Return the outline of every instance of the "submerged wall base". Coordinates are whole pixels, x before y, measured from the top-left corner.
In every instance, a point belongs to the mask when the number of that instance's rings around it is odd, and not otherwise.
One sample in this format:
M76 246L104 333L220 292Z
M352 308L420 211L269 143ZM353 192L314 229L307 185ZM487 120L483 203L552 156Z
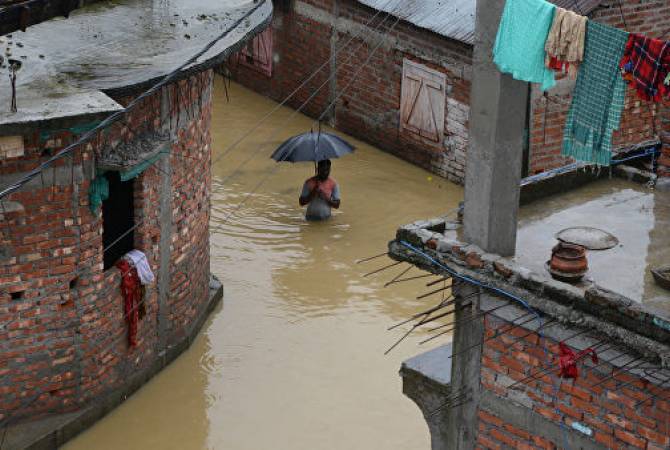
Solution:
M223 286L216 277L211 276L210 281L208 302L191 328L181 340L170 346L149 366L144 370L127 379L126 383L82 410L73 413L51 416L44 419L20 424L9 427L6 433L3 450L55 450L105 416L145 384L155 375L172 362L192 344L210 314L223 298Z

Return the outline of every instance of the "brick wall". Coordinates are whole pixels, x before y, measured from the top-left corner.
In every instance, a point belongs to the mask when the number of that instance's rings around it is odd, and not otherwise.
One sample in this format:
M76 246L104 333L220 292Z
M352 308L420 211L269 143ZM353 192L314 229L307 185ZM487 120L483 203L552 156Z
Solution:
M580 375L576 382L559 378L556 370L539 375L541 370L547 368L552 355L558 355L558 343L518 327L509 332L488 340L483 347L481 377L482 389L532 409L535 413L556 424L562 424L565 434L579 433L570 427L575 420L593 431L592 441L608 448L667 449L670 445L670 389L659 389L641 378L635 378L624 369L617 372L616 376L605 381L616 368L608 364L598 367L588 357L578 363ZM478 448L495 449L509 448L524 449L548 449L565 448L565 440L554 441L537 436L536 430L518 428L480 407L479 416ZM510 323L488 315L485 322L486 337L493 337L496 332L507 330L511 327ZM518 385L514 392L506 387L533 374L539 374L537 379ZM640 405L636 404L654 393L660 396ZM620 361L626 362L635 357L622 356ZM552 361L553 367L557 367L557 361Z
M145 101L122 123L118 123L91 144L56 163L56 172L48 172L27 187L5 199L0 210L0 360L0 420L73 410L104 393L124 384L129 376L140 372L158 358L159 291L157 283L147 287L145 299L147 314L138 325L138 347L130 349L127 343L127 330L120 291L120 273L116 267L103 272L102 213L93 214L89 207L88 192L94 158L108 144L118 141L131 142L144 132L170 126L176 137L170 147L169 162L153 164L134 181L135 205L135 247L145 252L156 276L160 271L161 256L167 256L170 263L166 296L167 343L175 342L186 333L209 298L209 262L210 128L212 71L208 71L171 85ZM61 149L78 137L71 131L45 128L23 135L26 155L0 160L0 179L7 180L10 175L32 169L51 151ZM166 194L169 200L171 224L161 222L159 200ZM161 232L168 229L169 255L161 255ZM164 192L163 180L169 175L170 192ZM127 104L132 97L116 98L122 104Z
M662 146L662 153L658 160L658 168L657 172L660 177L666 178L670 178L670 101L665 101L659 108L658 120Z
M401 21L384 39L386 40L342 97L328 116L337 128L446 178L461 183L464 175L465 155L467 149L471 61L471 47ZM237 81L280 102L287 96L319 66L330 58L332 48L337 49L370 20L375 12L354 0L297 0L289 14L276 11L272 26L274 41L274 69L271 77L233 62L229 66ZM436 145L417 138L410 133L399 131L399 114L403 58L418 62L447 75L448 93L445 108L445 131L442 142ZM560 88L549 93L547 98L534 91L530 127L529 173L534 174L565 165L573 161L560 156L563 128L570 103L573 81L563 80ZM381 37L372 31L386 15L381 13L362 34L367 40L358 51L361 41L357 39L338 55L336 64L329 64L288 102L289 107L299 108L321 85L326 84L303 109L309 115L315 117L342 91ZM656 108L639 100L629 88L620 129L614 136L614 147L622 149L654 140L656 135L652 121ZM628 30L658 36L670 30L670 7L661 1L642 1L624 0L623 12ZM617 0L606 0L592 15L593 19L624 29ZM385 33L396 19L388 19L377 29ZM336 83L327 82L334 68L337 72Z
M549 92L547 97L539 95L536 87L532 105L533 113L530 141L530 174L538 173L570 163L572 160L561 156L562 133L571 99L571 92L575 82L565 79L558 82L563 85ZM632 32L643 33L653 37L670 39L670 4L664 1L654 0L622 0L622 7L620 11L618 0L608 0L602 2L600 7L591 14L589 18L605 24ZM656 105L640 100L631 88L627 88L620 129L613 135L613 146L618 149L625 149L638 144L655 140L658 134L655 129ZM621 14L622 10L625 24Z
M445 38L402 21L394 26L395 18L384 19L386 14L380 14L370 26L363 28L377 12L353 0L340 0L334 5L333 0L296 2L291 12L284 14L276 11L273 23L275 62L271 78L247 67L232 62L229 66L235 79L258 92L281 102L324 62L329 60L332 48L338 49L354 35L361 34L339 53L334 64L327 63L324 69L289 101L288 105L298 109L320 86L325 85L304 108L304 112L313 117L319 116L330 102L337 98L336 104L326 117L339 129L426 169L457 182L463 181L468 128L471 60L471 48L464 44ZM440 143L428 143L407 131L401 132L399 126L402 67L405 58L422 64L445 74L447 78L447 100L445 104L445 131ZM369 63L355 76L381 39L383 43L371 58ZM334 69L338 74L333 83L327 81ZM334 11L336 11L338 25L334 26Z

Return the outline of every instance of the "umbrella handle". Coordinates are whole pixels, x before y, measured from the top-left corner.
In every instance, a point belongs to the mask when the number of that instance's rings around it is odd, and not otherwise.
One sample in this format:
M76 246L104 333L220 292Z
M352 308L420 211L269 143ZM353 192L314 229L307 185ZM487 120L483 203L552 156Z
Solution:
M321 121L319 121L318 124L318 131L317 138L315 146L315 163L318 159L318 152L320 139L321 131Z

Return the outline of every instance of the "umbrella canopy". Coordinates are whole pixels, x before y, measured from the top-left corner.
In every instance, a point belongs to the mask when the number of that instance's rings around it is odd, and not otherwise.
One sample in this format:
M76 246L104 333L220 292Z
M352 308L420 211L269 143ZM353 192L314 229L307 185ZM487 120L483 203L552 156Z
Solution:
M354 151L354 147L339 137L333 134L321 132L308 132L291 138L282 144L271 156L275 161L303 162L310 161L316 162L327 159L335 159Z

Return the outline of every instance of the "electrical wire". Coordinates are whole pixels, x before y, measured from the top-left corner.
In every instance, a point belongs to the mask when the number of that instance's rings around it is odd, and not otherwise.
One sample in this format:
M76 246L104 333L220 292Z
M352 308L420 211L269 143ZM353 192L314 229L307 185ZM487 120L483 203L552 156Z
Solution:
M219 226L223 226L232 216L236 212L244 205L249 198L277 169L278 165L265 176L257 185L237 206L224 220ZM383 42L383 40L380 40L379 44L371 51L367 59L355 74L350 82L344 89L347 89L360 73L363 68L369 63L371 59ZM30 401L28 405L32 404L35 401L46 392L38 392ZM400 19L399 16L387 32L389 32L399 23ZM4 420L6 428L8 426L8 422L11 416L11 415L0 421L0 425ZM134 226L126 232L126 234L140 226L143 221ZM118 239L102 250L104 251L108 249L119 241ZM143 302L137 304L134 308L138 308L145 300L141 301ZM61 151L59 155L63 154L65 151ZM114 340L113 345L118 344ZM20 408L24 408L28 406L23 406ZM75 148L71 146L67 148ZM104 354L104 352L98 354Z
M194 63L241 24L246 21L250 16L267 3L268 0L262 0L238 19L234 21L232 25L207 44L199 51L174 70L168 74L160 81L143 93L134 99L124 108L110 115L92 129L88 131L76 141L63 149L48 159L19 179L0 190L0 199L18 190L24 185L37 176L48 167L68 154L78 147L91 141L97 134L122 118L126 114L135 108L135 106L148 97L156 93L159 89L168 84L180 75L182 70Z

